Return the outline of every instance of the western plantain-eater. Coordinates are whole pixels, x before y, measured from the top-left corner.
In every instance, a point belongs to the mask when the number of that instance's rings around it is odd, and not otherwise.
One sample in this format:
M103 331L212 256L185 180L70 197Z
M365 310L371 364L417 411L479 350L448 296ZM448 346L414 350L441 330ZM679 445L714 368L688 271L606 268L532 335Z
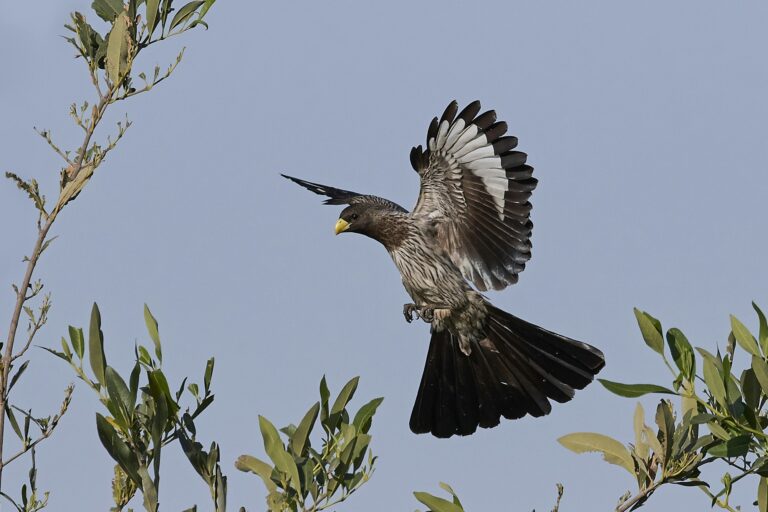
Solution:
M315 193L327 196L326 205L349 205L341 212L334 231L360 233L380 242L391 256L414 303L404 305L403 312L408 323L417 317L431 324L431 339L424 371L410 421L411 431L443 437L472 434L478 427L489 428L498 425L502 416L508 419L547 415L551 409L550 400L565 402L574 397L574 390L584 388L605 364L603 354L597 348L543 329L494 307L479 291L502 289L516 282L531 254L530 196L537 184L524 152L516 151L517 138L506 135L507 123L497 122L494 110L480 114L480 103L476 100L459 112L456 101L450 103L440 119L434 117L428 129L426 148L419 146L411 149L410 160L421 181L418 202L411 213L388 199L330 187L288 176L284 176Z

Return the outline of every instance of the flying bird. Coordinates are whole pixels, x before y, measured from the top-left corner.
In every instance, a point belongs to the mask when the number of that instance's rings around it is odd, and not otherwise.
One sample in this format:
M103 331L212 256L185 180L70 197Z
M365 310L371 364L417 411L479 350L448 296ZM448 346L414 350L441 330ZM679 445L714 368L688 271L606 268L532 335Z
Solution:
M351 232L365 235L383 244L401 274L403 285L413 301L402 308L407 322L420 318L431 325L431 340L422 377L409 425L414 433L430 433L440 438L474 433L478 427L489 428L498 425L502 416L508 419L547 415L551 410L550 400L566 403L604 367L604 354L593 346L553 333L494 307L480 292L490 289L501 290L517 281L531 255L530 195L537 185L525 153L516 150L518 138L506 135L507 123L497 122L494 110L480 114L481 104L476 100L459 112L455 100L429 126L425 148L415 146L409 155L413 169L420 175L420 194L412 212L384 198L331 187L283 175L308 190L328 197L324 204L345 205L335 226L335 233Z

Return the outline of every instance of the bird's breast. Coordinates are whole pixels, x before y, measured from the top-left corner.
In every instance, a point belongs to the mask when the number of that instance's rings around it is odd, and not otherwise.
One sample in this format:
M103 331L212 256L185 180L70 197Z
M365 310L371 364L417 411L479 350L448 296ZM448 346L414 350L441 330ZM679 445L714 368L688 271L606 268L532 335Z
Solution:
M409 237L395 249L389 251L392 258L401 275L404 286L414 302L442 305L453 307L463 304L466 300L465 292L468 288L458 269L439 251L426 240L420 237Z

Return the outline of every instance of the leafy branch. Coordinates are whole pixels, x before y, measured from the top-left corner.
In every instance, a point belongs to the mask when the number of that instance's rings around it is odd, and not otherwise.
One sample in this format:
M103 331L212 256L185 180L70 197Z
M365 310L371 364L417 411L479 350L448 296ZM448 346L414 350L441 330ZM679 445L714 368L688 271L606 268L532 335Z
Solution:
M11 389L30 362L26 360L12 378L13 363L25 355L34 338L46 321L51 302L47 294L34 311L28 304L44 288L41 282L33 280L34 272L41 256L55 238L48 235L60 212L81 193L98 167L123 136L132 123L127 119L118 123L115 138L107 137L105 143L94 142L97 130L110 106L117 102L147 91L169 77L180 61L183 51L163 75L156 66L153 80L147 81L143 73L138 74L145 82L144 87L137 90L132 85L134 64L140 52L150 45L185 32L200 24L207 27L203 18L216 0L191 1L176 9L171 0L130 0L125 4L119 0L94 0L92 6L95 12L108 26L107 33L101 33L89 24L83 14L76 12L71 15L71 23L64 26L74 34L66 39L86 64L96 98L92 105L87 102L70 107L70 113L76 124L83 132L82 142L73 150L64 149L54 141L49 130L36 130L54 152L64 160L65 165L60 174L58 197L52 206L48 205L36 179L25 179L12 171L4 174L29 197L37 213L37 235L31 252L24 259L26 266L21 282L13 285L15 298L6 338L0 344L2 355L0 362L0 427L0 491L2 487L3 468L22 454L33 450L37 444L51 435L53 427L37 441L30 443L24 437L22 452L9 458L3 458L6 418L18 432L9 401ZM26 340L18 347L18 329L23 312L30 318ZM31 504L23 495L24 511ZM56 424L66 411L65 406L56 418ZM28 422L32 416L29 412L26 416Z
M668 387L652 384L627 384L600 379L606 389L620 396L634 398L650 393L658 393L676 396L680 399L679 414L670 400L660 400L654 420L658 429L653 430L645 424L643 408L638 403L634 419L635 441L626 447L620 442L605 435L593 433L577 433L566 435L559 440L565 447L578 453L593 451L601 453L607 462L623 468L637 479L637 492L623 495L615 509L619 512L634 510L642 506L661 486L672 484L697 488L710 499L711 506L734 512L730 499L734 485L747 477L758 477L757 504L761 512L768 512L768 435L764 432L768 424L768 413L762 409L768 400L768 322L759 307L752 303L758 318L759 333L756 338L736 317L730 317L731 329L724 355L718 350L713 354L700 346L695 349L678 328L669 329L665 336L660 322L648 313L634 310L645 344L661 357L672 377L672 385ZM734 476L727 470L721 478L719 491L712 491L712 484L701 479L701 467L714 462L738 472ZM734 374L734 359L740 353L747 358L746 368ZM697 351L701 357L701 373L697 372ZM669 351L674 367L667 357L665 344ZM706 427L706 435L699 431Z

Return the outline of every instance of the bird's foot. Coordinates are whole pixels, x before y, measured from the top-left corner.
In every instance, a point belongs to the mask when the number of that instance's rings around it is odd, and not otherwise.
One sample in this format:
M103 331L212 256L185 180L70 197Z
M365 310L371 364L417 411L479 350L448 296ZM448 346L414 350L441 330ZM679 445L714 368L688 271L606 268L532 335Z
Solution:
M450 309L443 306L429 304L431 305L422 305L419 310L420 316L423 321L427 323L432 323L437 320L437 321L441 321L448 317L450 313Z
M420 307L412 303L408 303L403 305L403 314L407 323L411 323L414 319L414 317L417 319L421 317L420 312Z

